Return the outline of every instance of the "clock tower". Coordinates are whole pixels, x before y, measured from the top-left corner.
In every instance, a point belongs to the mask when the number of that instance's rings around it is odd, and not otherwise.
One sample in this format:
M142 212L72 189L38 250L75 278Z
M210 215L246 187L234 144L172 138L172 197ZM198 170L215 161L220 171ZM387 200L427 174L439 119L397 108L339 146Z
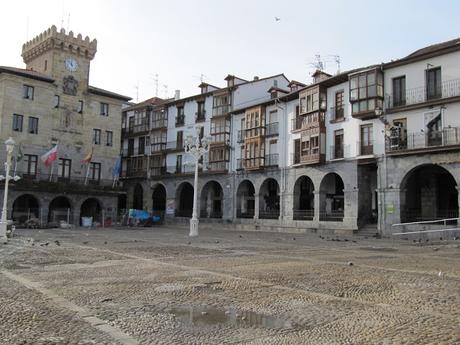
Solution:
M84 92L88 89L90 63L97 51L97 42L94 38L91 42L88 36L83 39L81 34L74 36L72 31L67 33L62 28L59 32L54 24L53 26L33 39L24 44L22 48L22 56L28 70L32 70L49 76L54 79L56 83L63 93L68 95L75 96Z

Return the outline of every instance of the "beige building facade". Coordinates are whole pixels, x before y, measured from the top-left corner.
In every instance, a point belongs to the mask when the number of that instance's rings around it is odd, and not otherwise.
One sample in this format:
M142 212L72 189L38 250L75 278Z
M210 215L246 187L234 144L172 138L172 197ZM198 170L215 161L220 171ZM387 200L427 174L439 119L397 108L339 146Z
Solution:
M97 41L52 27L23 45L22 54L26 68L0 67L0 142L12 137L17 145L13 159L13 169L22 180L13 183L8 205L9 217L21 223L32 217L38 218L42 224L56 223L63 219L79 225L82 216L93 217L93 221L102 222L103 217L110 222L117 213L118 198L124 194L113 181L112 171L120 154L121 106L131 98L89 85L90 65L97 51ZM57 144L57 158L51 166L46 166L39 158ZM0 160L5 161L5 150L1 149ZM83 162L89 157L89 162Z

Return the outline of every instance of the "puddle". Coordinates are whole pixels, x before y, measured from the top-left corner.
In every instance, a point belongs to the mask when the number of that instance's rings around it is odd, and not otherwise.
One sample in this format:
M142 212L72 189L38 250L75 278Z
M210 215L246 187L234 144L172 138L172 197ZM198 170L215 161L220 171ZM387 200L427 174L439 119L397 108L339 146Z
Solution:
M291 329L299 327L296 324L288 320L271 316L260 314L250 311L242 311L234 309L222 309L205 306L174 306L176 307L166 308L164 311L174 315L178 321L182 323L197 326L211 326L220 325L229 326L237 328L256 328L279 329Z

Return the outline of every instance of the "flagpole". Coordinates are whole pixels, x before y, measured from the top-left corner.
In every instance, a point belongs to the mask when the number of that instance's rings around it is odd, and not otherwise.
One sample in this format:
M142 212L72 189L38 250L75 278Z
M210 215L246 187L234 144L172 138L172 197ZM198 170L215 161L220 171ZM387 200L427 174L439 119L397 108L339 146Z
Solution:
M54 166L54 160L51 164L50 175L49 182L52 182L53 171L54 169L53 170Z
M87 168L84 184L86 185L88 180L90 169L90 162L88 162L87 164Z

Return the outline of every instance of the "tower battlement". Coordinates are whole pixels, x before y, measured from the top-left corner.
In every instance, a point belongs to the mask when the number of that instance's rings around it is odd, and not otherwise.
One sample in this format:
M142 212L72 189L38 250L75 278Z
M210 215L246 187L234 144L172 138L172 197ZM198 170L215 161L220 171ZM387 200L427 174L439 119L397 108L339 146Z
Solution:
M87 35L83 40L81 33L74 37L74 33L70 31L66 33L65 29L57 30L56 26L53 25L48 29L23 45L22 50L22 54L23 59L26 64L50 49L61 49L87 58L92 61L97 51L97 40L95 39L91 40Z

